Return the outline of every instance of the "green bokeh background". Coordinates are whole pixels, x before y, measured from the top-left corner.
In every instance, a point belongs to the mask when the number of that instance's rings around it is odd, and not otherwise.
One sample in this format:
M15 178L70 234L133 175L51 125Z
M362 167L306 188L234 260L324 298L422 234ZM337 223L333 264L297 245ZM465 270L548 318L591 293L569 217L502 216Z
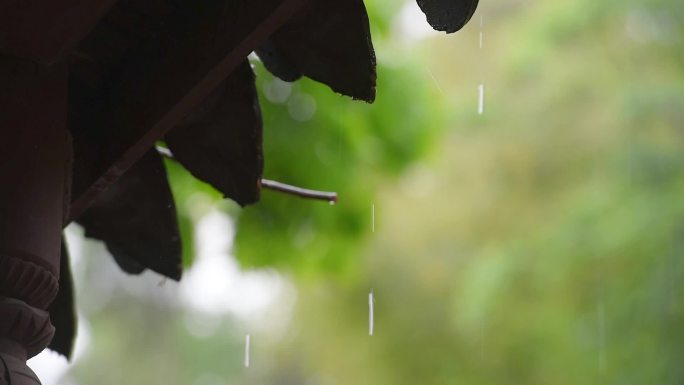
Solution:
M212 321L216 331L204 339L189 332L184 321L190 311L159 291L173 293L175 283L152 287L147 296L122 287L133 281L108 285L108 300L100 306L96 284L108 278L97 270L105 257L89 256L80 265L79 301L91 334L90 344L63 379L62 384L305 384L309 385L524 384L684 384L684 122L684 1L599 1L483 0L472 22L458 34L411 39L397 32L397 0L367 0L379 63L378 100L372 106L333 94L328 88L305 79L290 86L275 80L255 61L265 125L266 178L339 193L340 204L331 206L264 191L261 204L241 210L183 172L177 165L169 164L186 240L193 237L193 223L218 206L236 220L235 256L244 270L276 269L297 291L277 334L263 327L253 333L253 366L242 367L243 337L249 325L227 314ZM376 334L367 334L367 294L372 287L376 296ZM477 115L477 86L485 82L485 115ZM185 262L190 267L197 244L186 241ZM484 16L484 49L478 49L479 17ZM375 204L375 232L371 232L371 204ZM139 279L160 280L149 274Z

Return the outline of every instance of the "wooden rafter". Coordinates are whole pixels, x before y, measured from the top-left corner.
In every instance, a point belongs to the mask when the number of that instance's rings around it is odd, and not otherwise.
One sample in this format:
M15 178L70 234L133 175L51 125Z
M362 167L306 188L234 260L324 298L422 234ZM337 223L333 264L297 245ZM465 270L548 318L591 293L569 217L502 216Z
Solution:
M93 175L85 175L86 180L75 180L70 213L70 220L78 216L167 132L178 123L245 59L255 48L289 19L308 0L261 0L249 2L248 6L240 2L223 10L211 54L206 51L207 30L202 28L191 30L199 25L181 27L160 38L161 47L173 47L173 50L151 49L140 60L144 65L133 62L115 93L120 99L113 104L117 108L111 111L104 133L112 139L104 142L110 147L103 150Z

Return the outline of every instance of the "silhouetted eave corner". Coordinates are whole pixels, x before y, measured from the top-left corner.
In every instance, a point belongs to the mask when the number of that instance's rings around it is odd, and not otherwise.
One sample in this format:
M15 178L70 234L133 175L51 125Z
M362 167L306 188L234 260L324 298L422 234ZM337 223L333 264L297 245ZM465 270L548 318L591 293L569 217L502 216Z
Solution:
M428 23L436 30L444 32L448 34L457 32L465 26L471 19L477 8L479 0L417 0L418 5L425 15Z

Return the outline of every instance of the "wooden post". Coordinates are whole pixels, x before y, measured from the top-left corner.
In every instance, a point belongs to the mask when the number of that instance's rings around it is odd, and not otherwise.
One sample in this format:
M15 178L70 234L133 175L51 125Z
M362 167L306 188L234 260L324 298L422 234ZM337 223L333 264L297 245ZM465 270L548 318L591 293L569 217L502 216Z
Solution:
M47 346L54 333L47 308L56 295L58 287L61 230L66 214L65 183L70 172L67 165L71 156L67 136L67 98L66 65L56 64L48 68L26 61L0 56L0 316L0 384L39 384L38 380L25 363L27 359L37 354Z

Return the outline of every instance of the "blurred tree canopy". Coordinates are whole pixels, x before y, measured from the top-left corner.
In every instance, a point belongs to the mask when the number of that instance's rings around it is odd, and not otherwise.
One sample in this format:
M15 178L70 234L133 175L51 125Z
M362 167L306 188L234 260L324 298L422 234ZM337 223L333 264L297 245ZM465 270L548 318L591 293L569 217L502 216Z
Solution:
M684 330L683 280L684 168L684 111L682 3L674 1L642 2L493 2L483 3L485 51L477 54L477 28L470 28L470 36L456 43L436 39L427 47L437 79L450 79L450 133L438 161L407 179L405 188L387 186L380 200L386 203L383 237L366 254L368 276L356 292L330 287L324 295L303 295L299 323L318 313L316 334L309 330L292 345L306 352L292 361L310 360L306 367L339 383L446 384L646 384L674 384L683 382ZM357 330L364 314L359 302L364 287L374 286L378 298L377 335L369 342ZM486 115L477 117L474 91L481 77L488 88ZM356 316L341 321L335 319L349 311ZM305 285L301 293L313 292L312 285Z

